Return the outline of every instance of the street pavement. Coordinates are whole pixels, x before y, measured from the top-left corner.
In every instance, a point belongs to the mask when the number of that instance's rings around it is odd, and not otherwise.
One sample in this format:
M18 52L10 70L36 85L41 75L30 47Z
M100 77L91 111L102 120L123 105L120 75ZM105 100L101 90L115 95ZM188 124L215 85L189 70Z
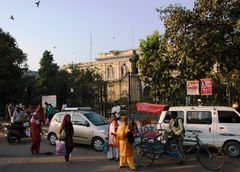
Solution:
M29 148L31 145L31 139L29 138L22 139L22 142L17 142L13 144L8 144L4 135L0 133L0 172L39 172L37 171L46 172L77 172L81 171L86 172L124 172L131 171L128 167L121 169L118 168L118 162L114 161L106 160L106 154L99 152L94 151L90 146L82 145L76 145L72 153L71 161L68 163L65 162L63 156L55 156L55 147L50 145L47 140L46 136L42 136L41 148L39 156L34 156L30 154ZM162 172L170 172L174 171L183 172L206 172L210 171L204 168L199 164L194 155L188 155L185 163L181 165L177 164L175 160L167 157L163 157L155 161L152 166L144 168L140 168L140 171L153 172L161 171ZM218 172L240 172L239 158L233 159L226 157L226 161L224 167ZM50 151L54 155L47 155ZM47 128L45 126L44 131L46 132Z

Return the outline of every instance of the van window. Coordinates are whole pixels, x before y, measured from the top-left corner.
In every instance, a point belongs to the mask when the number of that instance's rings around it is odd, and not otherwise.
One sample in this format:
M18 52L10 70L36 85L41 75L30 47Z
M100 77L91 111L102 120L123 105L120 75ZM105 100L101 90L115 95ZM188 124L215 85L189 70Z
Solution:
M171 111L167 111L165 117L163 121L165 123L169 123L171 118ZM182 120L184 123L184 112L182 111L177 111L178 114L177 118L183 119Z
M190 124L211 124L212 122L212 116L210 111L188 111L187 114L187 123Z
M232 111L218 111L218 115L219 123L240 123L240 118L238 114L236 112Z

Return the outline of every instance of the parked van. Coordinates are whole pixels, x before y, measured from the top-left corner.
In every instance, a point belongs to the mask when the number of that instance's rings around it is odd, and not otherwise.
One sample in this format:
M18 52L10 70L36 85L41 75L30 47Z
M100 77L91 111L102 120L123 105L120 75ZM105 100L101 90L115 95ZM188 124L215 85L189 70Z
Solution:
M67 108L62 112L56 113L52 119L48 129L48 139L50 143L50 144L54 145L57 138L57 133L60 127L65 115L68 114L71 116L71 120L73 125L74 133L73 138L73 142L75 143L91 145L95 150L99 151L101 147L107 140L108 134L107 136L108 130L108 122L104 117L100 115L95 112L89 111L86 110L81 107L81 111L79 108Z
M222 106L180 106L178 107L170 107L168 111L163 111L159 119L159 123L160 123L163 130L167 128L170 118L171 111L176 111L178 114L178 118L181 118L183 121L185 129L185 137L191 137L194 133L198 133L200 138L204 143L213 144L217 145L217 146L222 148L225 153L231 157L235 157L235 158L240 156L240 115L234 108ZM184 142L184 145L189 145L193 143L188 142Z

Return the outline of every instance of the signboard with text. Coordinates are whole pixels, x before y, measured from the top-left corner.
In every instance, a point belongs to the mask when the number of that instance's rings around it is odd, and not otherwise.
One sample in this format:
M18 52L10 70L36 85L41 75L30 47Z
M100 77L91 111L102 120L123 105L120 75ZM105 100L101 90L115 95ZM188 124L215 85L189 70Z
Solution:
M197 80L193 80L191 81L187 81L187 95L199 95L199 81Z
M212 95L212 80L210 79L201 79L201 95Z

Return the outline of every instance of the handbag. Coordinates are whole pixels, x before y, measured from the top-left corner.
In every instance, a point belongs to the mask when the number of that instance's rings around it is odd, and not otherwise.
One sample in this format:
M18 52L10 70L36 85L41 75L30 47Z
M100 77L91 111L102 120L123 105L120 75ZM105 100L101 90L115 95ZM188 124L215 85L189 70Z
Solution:
M66 154L65 142L63 141L56 140L55 142L56 144L56 155L59 156L65 156Z
M128 143L132 144L136 141L135 140L134 136L132 132L128 132L127 135L127 137Z

